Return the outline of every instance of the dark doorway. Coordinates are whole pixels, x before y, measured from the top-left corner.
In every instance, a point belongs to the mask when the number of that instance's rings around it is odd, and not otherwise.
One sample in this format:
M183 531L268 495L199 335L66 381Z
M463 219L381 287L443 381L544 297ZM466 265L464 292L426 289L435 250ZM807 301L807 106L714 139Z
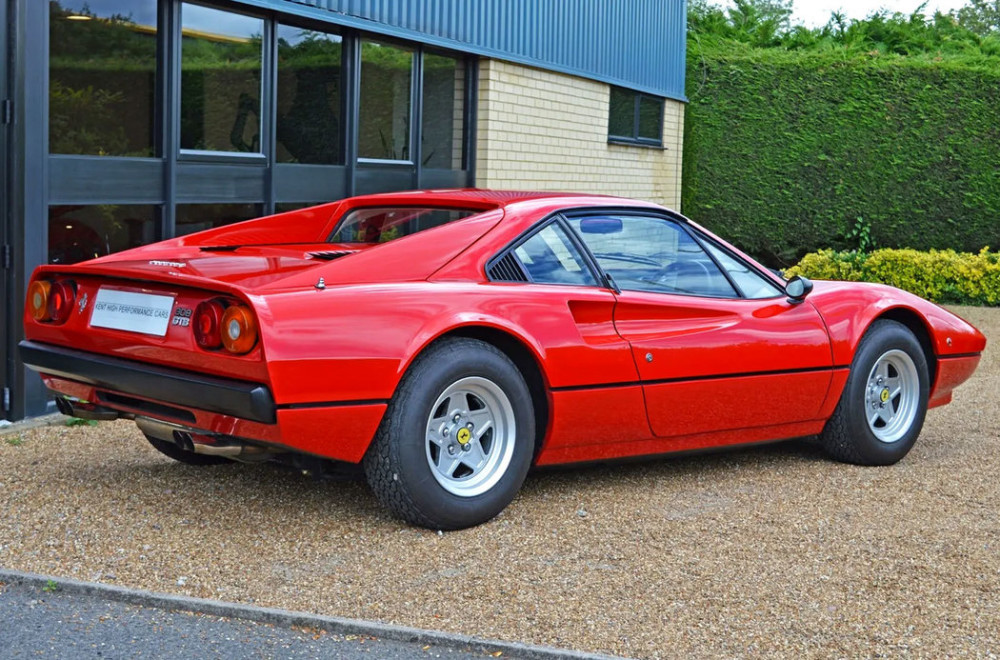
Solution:
M9 150L10 141L9 135L13 119L8 69L13 58L9 33L9 13L13 11L14 2L7 2L0 14L0 51L3 55L3 61L0 65L0 319L12 319L13 313L10 270L12 265L12 243L10 232L12 219L9 201L11 160ZM10 322L0 322L0 419L6 419L10 416L11 398L9 386L13 368L10 358L9 333Z

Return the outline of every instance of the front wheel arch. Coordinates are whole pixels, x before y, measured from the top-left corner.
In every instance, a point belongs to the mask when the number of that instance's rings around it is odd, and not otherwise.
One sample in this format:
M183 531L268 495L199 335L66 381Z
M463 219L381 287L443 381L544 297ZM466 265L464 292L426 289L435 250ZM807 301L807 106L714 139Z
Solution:
M929 382L932 388L936 382L938 362L931 339L930 330L923 318L916 312L907 308L897 307L885 311L873 320L869 327L880 320L891 320L906 326L914 335L921 347L927 364Z

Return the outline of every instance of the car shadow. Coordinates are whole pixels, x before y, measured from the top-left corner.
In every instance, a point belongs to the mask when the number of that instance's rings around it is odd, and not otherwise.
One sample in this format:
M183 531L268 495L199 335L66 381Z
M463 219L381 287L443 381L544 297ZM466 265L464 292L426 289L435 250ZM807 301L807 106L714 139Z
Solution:
M182 502L190 498L217 502L222 511L232 500L249 502L257 514L273 514L276 510L294 507L296 515L330 517L372 525L404 525L383 509L367 486L361 466L319 461L308 464L289 464L270 462L197 467L158 459L144 464L109 469L105 467L91 476L112 483L124 479L137 480L144 484L147 497L167 502ZM727 474L746 473L746 469L768 471L785 468L789 465L828 460L814 439L802 439L759 445L631 458L612 461L535 468L529 474L520 496L524 502L570 492L591 496L627 483L638 488L690 478L725 481Z
M724 473L746 470L748 466L771 469L780 464L811 462L829 460L816 438L803 438L791 440L653 455L648 455L603 461L539 467L534 468L527 478L532 488L545 488L546 483L561 484L565 482L578 481L590 483L614 483L624 479L646 479L659 480L711 474L722 477Z

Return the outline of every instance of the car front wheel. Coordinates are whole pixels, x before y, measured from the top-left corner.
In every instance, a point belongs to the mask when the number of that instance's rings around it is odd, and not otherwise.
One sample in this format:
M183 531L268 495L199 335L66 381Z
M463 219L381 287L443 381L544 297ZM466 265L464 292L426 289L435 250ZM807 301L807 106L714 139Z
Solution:
M889 465L897 462L907 454L919 435L926 415L929 392L928 365L923 351L915 336L907 327L895 321L879 320L870 327L860 343L851 366L850 374L835 412L824 428L821 439L826 451L837 460L864 465Z
M486 522L503 510L512 500L522 484L530 465L534 442L534 417L531 396L522 376L511 360L494 346L467 337L440 340L417 358L403 379L363 462L367 478L378 499L395 515L411 523L434 529L458 529Z

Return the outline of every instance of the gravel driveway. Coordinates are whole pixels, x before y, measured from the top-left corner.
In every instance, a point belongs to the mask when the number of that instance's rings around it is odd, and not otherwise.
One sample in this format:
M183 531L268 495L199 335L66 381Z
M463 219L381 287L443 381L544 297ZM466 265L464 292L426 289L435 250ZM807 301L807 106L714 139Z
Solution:
M992 341L975 378L958 390L953 404L930 412L923 434L908 458L892 468L863 468L829 462L810 443L798 442L720 454L537 473L530 476L519 498L497 520L476 529L443 534L403 526L385 515L361 481L321 481L272 465L193 468L171 462L150 448L130 422L44 427L0 439L0 566L176 593L436 629L486 637L640 657L717 656L981 656L1000 653L1000 377L1000 309L961 308L956 311L980 327Z

